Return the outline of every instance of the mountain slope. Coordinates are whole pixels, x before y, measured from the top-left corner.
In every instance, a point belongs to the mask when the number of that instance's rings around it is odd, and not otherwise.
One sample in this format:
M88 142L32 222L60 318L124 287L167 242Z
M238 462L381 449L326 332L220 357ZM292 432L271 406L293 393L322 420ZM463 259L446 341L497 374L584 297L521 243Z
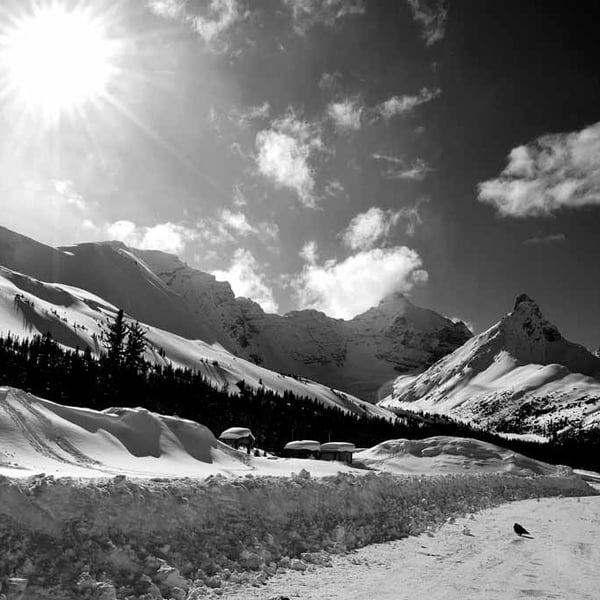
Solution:
M456 323L432 311L415 306L401 294L394 294L384 299L379 305L348 321L332 318L316 310L293 311L284 315L266 314L256 302L243 298L235 298L229 284L216 281L212 276L192 268L175 257L161 252L132 250L168 288L181 296L189 309L199 318L207 319L230 337L226 347L238 354L270 368L312 378L369 400L375 400L382 385L394 379L397 373L421 369L458 347L472 335L462 322Z
M293 311L285 315L267 314L252 300L236 298L228 282L219 282L211 275L190 267L174 256L162 252L131 249L119 242L87 243L58 249L50 247L0 227L0 265L41 280L65 284L86 290L121 308L134 319L189 339L200 339L210 344L217 343L236 355L271 369L310 378L368 400L377 400L382 387L394 380L398 373L422 369L462 344L472 335L463 323L455 323L432 311L417 307L401 295L395 294L383 300L380 305L349 321L334 319L314 310Z
M549 433L567 425L587 427L600 424L600 359L581 346L564 339L554 324L544 318L538 306L526 294L517 297L513 311L487 331L473 338L418 376L397 378L390 397L379 404L388 408L399 408L442 413L469 420L504 431L520 432Z
M91 293L71 286L46 283L0 266L0 334L5 335L9 333L23 338L49 332L57 342L67 347L89 348L96 353L101 350L100 337L103 324L115 316L117 308L102 298ZM202 372L205 378L219 388L225 388L234 393L238 391L237 383L242 379L253 389L261 386L279 393L290 391L299 396L306 396L320 400L324 405L338 407L354 414L392 417L388 411L308 379L288 377L234 356L217 344L211 345L201 340L191 340L146 324L148 347L144 356L147 360L161 364L169 362L177 366L190 367Z

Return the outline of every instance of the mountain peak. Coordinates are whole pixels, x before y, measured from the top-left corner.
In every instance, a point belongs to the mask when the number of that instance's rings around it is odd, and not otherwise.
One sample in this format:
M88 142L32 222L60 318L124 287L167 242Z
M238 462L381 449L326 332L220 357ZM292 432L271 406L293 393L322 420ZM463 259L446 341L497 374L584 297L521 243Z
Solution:
M539 309L539 308L535 302L529 295L525 293L521 293L516 298L513 310L516 310L520 305L525 304L532 305Z

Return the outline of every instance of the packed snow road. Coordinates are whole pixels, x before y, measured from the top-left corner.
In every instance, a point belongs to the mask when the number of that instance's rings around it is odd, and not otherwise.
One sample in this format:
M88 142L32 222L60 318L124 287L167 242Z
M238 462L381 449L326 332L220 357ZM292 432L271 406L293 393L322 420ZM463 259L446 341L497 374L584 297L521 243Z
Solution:
M318 567L302 573L291 572L273 578L261 589L251 588L225 594L229 600L264 600L286 596L293 600L438 600L559 599L563 600L598 599L600 591L600 497L554 498L516 502L480 512L470 517L449 523L436 532L384 544L372 545L345 556L335 556L332 568ZM514 521L523 524L534 537L530 539L518 537L513 531Z

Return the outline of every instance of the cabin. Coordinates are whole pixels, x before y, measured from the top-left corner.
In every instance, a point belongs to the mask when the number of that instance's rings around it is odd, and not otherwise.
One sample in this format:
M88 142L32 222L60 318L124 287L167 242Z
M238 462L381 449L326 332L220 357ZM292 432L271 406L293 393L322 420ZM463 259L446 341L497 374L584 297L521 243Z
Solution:
M318 459L320 455L320 448L321 444L317 441L313 440L297 440L287 443L284 447L284 456L291 458L314 459Z
M250 453L255 441L255 438L250 429L242 427L231 427L222 432L219 437L219 440L236 449L240 449L241 447L245 447L248 454Z
M348 442L328 442L320 445L320 460L337 461L343 462L349 465L352 464L352 455L355 450L355 445Z

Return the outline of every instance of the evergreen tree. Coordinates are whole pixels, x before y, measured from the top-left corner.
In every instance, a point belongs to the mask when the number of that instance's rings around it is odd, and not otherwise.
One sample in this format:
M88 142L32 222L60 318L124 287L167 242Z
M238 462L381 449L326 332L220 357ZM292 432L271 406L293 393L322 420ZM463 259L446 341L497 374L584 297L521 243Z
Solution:
M137 321L127 326L127 337L124 352L124 365L128 371L136 372L145 371L146 363L143 356L147 346L146 332Z
M103 345L106 352L106 356L109 364L112 368L117 368L122 365L125 349L125 343L127 331L127 326L125 322L123 310L120 308L114 320L107 322L102 332L101 339Z

